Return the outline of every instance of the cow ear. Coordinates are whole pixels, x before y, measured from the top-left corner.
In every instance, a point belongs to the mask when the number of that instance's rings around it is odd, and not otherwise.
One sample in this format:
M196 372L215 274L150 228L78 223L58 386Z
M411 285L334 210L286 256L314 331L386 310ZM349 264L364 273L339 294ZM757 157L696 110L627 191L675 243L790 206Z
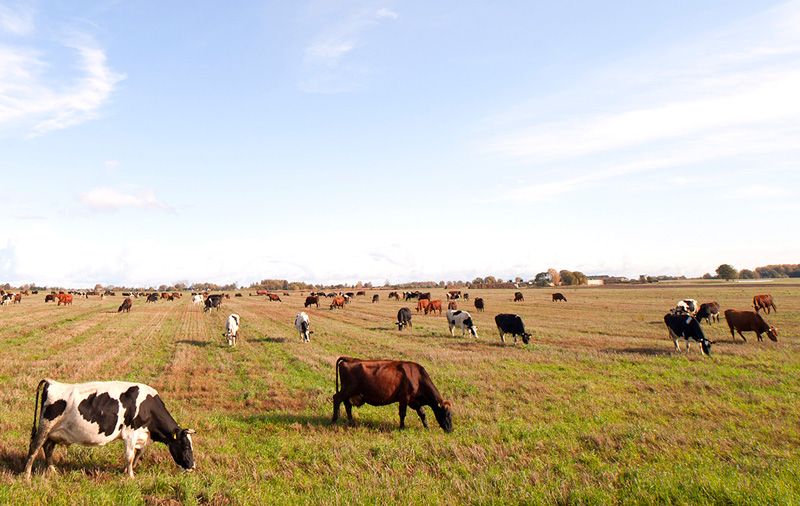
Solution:
M172 437L175 441L176 440L180 439L181 430L180 428L176 428L173 432Z
M195 430L191 429L185 429L183 432L188 435L195 434L196 432Z

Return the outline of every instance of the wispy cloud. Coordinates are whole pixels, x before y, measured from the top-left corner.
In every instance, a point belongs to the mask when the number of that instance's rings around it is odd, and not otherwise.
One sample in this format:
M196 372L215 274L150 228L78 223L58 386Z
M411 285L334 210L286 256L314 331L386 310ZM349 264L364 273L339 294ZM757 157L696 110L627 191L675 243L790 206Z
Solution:
M562 102L565 110L570 110L569 100L578 97L584 102L596 97L594 104L570 115L537 118L529 113L511 120L512 127L484 143L483 154L559 172L559 177L507 192L504 198L528 200L534 192L547 190L556 194L585 189L623 174L685 165L739 154L794 151L800 149L796 139L800 131L800 102L796 98L800 83L800 31L788 29L786 20L800 20L800 2L794 1L748 20L740 25L704 35L681 46L644 55L637 60L598 70L590 79L591 87L576 83L573 90L551 99Z
M79 124L98 117L100 108L109 100L116 86L125 76L114 71L108 66L105 51L94 44L89 36L75 33L70 41L62 42L62 46L72 50L75 58L71 72L66 75L54 73L55 63L48 60L49 53L37 48L38 41L32 36L15 45L0 45L0 133L33 136ZM7 10L0 10L0 22L5 29L20 35L34 35L35 26L24 18L11 16Z
M319 30L305 50L304 54L305 74L300 86L304 91L328 93L353 90L359 87L359 77L370 72L367 68L353 64L345 65L344 60L359 48L368 43L366 32L377 25L383 20L399 18L396 12L384 7L376 11L371 2L362 2L355 5L336 9L332 12L328 8L321 17L324 21Z
M28 6L19 6L16 10L8 6L0 5L0 31L13 35L25 35L33 31L34 27L34 10Z
M174 210L169 206L156 198L154 189L150 189L142 190L133 194L121 192L111 188L103 187L93 189L88 192L79 194L78 198L86 208L97 211L108 212L114 212L126 208L149 209L166 212L174 213Z

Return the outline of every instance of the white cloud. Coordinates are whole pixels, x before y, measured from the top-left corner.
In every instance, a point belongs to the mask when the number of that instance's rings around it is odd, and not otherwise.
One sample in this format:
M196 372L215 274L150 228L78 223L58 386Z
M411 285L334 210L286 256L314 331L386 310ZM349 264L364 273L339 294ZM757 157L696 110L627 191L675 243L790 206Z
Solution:
M89 209L98 211L111 212L126 208L149 209L168 212L175 212L172 208L158 200L155 196L155 192L152 188L140 191L135 194L128 194L120 192L111 188L104 187L93 189L85 193L79 194L78 197L85 207Z
M108 101L118 82L124 79L124 75L114 72L107 64L107 58L104 51L86 42L87 37L80 35L81 42L63 44L74 51L76 58L73 75L56 75L50 71L55 66L47 58L47 54L29 45L0 45L0 132L13 135L21 133L33 136L79 124L98 117L100 108Z
M7 6L0 5L0 30L13 35L26 35L33 31L34 27L34 12L31 8L23 6L15 10Z
M387 18L396 19L399 17L397 13L387 8L381 8L376 14L378 18Z

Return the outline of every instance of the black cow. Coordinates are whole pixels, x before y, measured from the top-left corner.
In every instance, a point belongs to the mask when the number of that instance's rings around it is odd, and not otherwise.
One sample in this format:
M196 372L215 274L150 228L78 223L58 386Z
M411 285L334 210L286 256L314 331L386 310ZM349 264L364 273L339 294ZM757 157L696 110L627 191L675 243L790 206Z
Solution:
M33 462L40 449L44 448L45 457L48 469L54 469L53 452L56 444L91 446L100 446L121 438L125 445L126 473L131 477L143 449L151 440L163 443L167 446L175 462L186 471L195 469L191 436L196 431L181 428L170 415L155 389L143 384L114 381L76 384L68 384L46 379L40 382L37 388L34 417L29 450L24 472L26 479L30 481Z
M495 318L496 325L503 343L505 343L504 335L508 333L513 335L514 339L514 344L516 344L518 335L521 337L524 344L528 344L530 339L531 335L525 331L524 323L519 315L509 314L498 314Z
M372 303L375 303L379 301L379 294L374 294L372 298Z
M704 318L709 325L714 321L719 322L719 312L720 306L715 300L714 302L706 303L701 304L695 316L696 319L701 322Z
M701 352L705 355L710 355L711 345L715 343L707 339L705 336L698 320L691 315L669 313L664 316L664 321L669 330L669 335L673 340L677 351L680 351L678 340L681 336L685 339L687 352L688 352L691 339L700 343L701 347Z
M156 293L151 293L151 294L147 296L146 303L150 303L150 302L154 303L158 301L159 297L160 296Z
M412 314L410 309L406 307L402 307L398 312L397 316L398 322L394 323L398 326L401 332L406 325L410 328L413 328L412 323L411 325Z
M474 305L475 307L478 312L483 312L484 310L484 301L483 299L479 297L474 300Z
M552 300L553 302L562 301L567 302L567 300L565 296L561 293L552 293Z
M219 311L222 301L222 295L209 295L205 301L205 305L203 310L204 314L205 312L209 312L215 308Z
M425 428L429 428L423 406L431 406L438 423L444 431L449 433L453 430L450 404L444 401L424 368L419 364L408 361L378 360L363 360L347 357L339 357L336 363L336 392L333 398L334 408L331 423L335 423L338 418L340 404L344 403L348 419L352 422L352 406L358 407L366 403L375 406L382 406L398 402L399 408L400 428L405 428L404 423L407 407L414 409L418 414ZM339 386L339 378L341 378L341 390Z
M129 313L132 306L132 300L130 297L126 297L128 298L125 298L121 305L118 309L118 313L119 312L125 311Z

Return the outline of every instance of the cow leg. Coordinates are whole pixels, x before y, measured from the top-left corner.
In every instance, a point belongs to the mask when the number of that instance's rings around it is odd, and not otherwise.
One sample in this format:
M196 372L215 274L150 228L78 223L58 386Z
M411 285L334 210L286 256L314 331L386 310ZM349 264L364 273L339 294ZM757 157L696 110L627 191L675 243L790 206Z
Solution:
M43 448L48 472L55 472L54 457L54 449L56 445L55 441L49 440L49 439L44 443Z
M424 406L420 406L420 407L415 409L419 416L421 420L423 425L426 429L428 428L428 424L426 418L426 414L424 408Z
M47 440L48 435L48 431L40 425L38 430L31 440L28 456L26 463L25 469L26 481L30 481L32 466L36 456Z
M132 466L135 467L139 462L143 453L143 448L139 448L141 449L136 449Z
M136 459L135 437L131 440L127 439L124 441L125 445L125 456L126 464L125 471L131 479L134 477L133 470L134 463Z
M763 341L762 336L760 332L756 332L757 336L757 338L758 342L762 342Z
M332 419L330 423L333 424L336 422L339 416L339 410L341 402L337 392L333 397L333 403L334 405L333 410L333 414Z
M405 428L404 420L405 420L407 408L407 404L401 401L399 404L399 409L400 427L401 429Z
M505 343L504 333L498 326L498 331L500 335L502 342Z
M737 332L742 338L746 343L747 341L745 337L742 333L741 330L737 330Z

